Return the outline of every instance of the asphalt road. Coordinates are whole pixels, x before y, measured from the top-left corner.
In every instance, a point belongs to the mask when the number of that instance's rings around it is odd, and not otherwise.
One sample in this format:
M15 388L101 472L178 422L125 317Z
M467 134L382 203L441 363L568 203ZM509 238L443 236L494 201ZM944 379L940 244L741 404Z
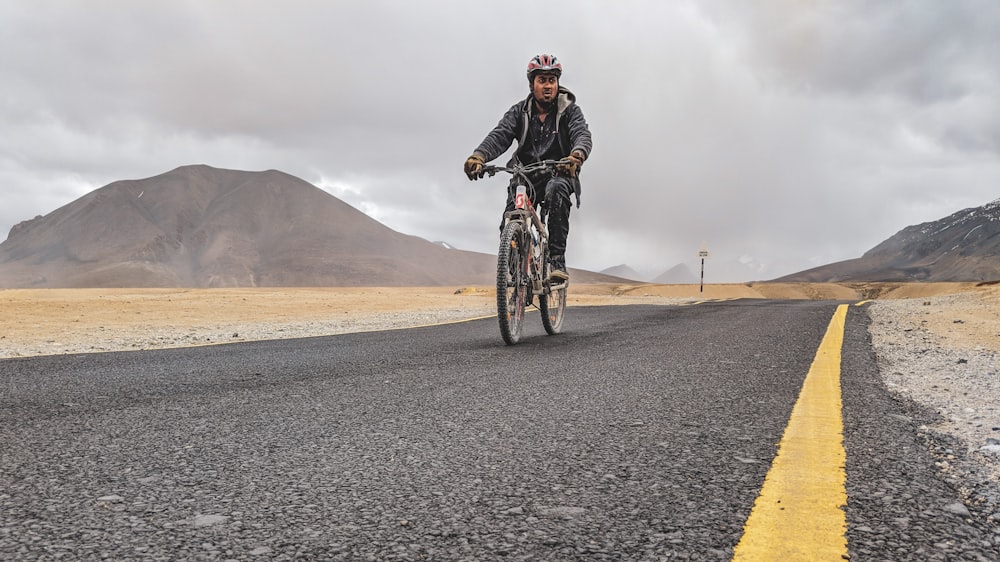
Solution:
M809 367L838 303L828 302L731 301L672 307L645 306L570 308L564 335L546 337L535 313L520 345L504 346L493 319L406 330L171 350L0 360L0 559L206 559L459 560L730 560L764 481ZM867 335L864 307L849 307L842 356L844 445L847 452L847 539L851 560L997 560L1000 536L981 513L961 513L958 485L938 477L934 443L923 442L914 430L929 414L888 395L877 374Z

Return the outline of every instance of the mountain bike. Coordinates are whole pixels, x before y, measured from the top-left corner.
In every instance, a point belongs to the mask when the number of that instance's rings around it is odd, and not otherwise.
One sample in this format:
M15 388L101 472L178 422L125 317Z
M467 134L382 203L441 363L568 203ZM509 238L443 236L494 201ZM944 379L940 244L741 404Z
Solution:
M527 175L541 171L554 171L559 161L547 160L525 165L503 166L483 166L482 173L491 177L500 171L510 173L514 178L514 209L505 213L497 259L497 311L501 335L507 345L515 345L521 338L526 306L535 305L540 312L544 329L550 335L560 334L563 325L568 281L550 282L548 239L544 202L536 203L536 189ZM540 204L543 211L541 215L537 210Z

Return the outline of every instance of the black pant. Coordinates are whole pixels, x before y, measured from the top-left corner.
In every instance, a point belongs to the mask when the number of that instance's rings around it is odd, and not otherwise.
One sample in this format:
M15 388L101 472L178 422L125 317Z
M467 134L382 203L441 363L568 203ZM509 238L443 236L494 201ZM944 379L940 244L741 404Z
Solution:
M536 186L544 187L543 196L539 200L537 192L533 198L530 187L528 195L536 206L543 204L542 212L547 224L550 256L564 256L569 229L569 217L572 205L571 196L574 192L573 179L559 176L551 176L544 174L537 177L531 177L532 183ZM508 188L508 198L504 214L515 208L514 199L516 184L512 181ZM504 227L501 220L501 229Z

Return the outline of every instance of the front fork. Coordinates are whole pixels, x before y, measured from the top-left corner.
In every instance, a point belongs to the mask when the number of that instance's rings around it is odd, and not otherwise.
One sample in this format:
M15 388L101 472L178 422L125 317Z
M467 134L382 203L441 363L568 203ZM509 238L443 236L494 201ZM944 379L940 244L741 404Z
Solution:
M530 260L533 272L528 276L531 278L533 294L545 294L544 284L547 277L545 253L541 240L533 240L531 244ZM529 236L536 236L533 232Z

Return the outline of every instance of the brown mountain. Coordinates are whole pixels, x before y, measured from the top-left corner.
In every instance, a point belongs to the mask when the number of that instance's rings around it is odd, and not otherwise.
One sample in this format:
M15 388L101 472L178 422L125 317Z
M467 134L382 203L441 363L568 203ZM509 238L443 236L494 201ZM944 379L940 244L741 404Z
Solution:
M979 207L966 209L939 220L907 227L867 252L862 257L815 268L780 278L774 281L795 282L884 281L904 282L923 281L937 282L954 281L983 281L1000 279L1000 199Z
M495 280L495 256L452 249L394 231L312 184L279 171L247 172L198 165L182 167L152 178L113 182L50 213L14 226L0 248L0 287L212 287L289 286L427 286L457 284L492 284ZM610 281L614 279L573 270L577 282Z

